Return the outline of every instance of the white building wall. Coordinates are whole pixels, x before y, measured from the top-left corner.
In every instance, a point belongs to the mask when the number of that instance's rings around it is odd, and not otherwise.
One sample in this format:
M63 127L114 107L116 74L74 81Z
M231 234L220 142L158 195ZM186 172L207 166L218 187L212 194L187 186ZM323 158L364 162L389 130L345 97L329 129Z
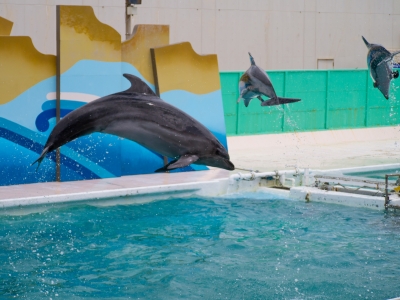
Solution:
M361 39L363 34L368 41L381 44L390 49L400 49L400 0L142 0L133 19L133 24L170 24L170 43L190 41L195 51L201 54L218 53L220 70L240 70L247 69L249 65L247 52L251 52L259 66L269 70L296 69L317 69L317 59L334 59L334 69L366 68L366 56L367 50ZM11 35L27 35L31 36L37 49L44 53L55 54L55 4L80 5L92 5L100 21L114 27L125 39L125 0L0 0L0 16L15 22ZM330 67L329 63L321 62L320 67Z
M87 5L93 7L96 17L102 22L111 26L120 33L123 39L125 39L125 0L0 0L0 16L14 22L11 33L12 36L30 36L37 50L45 54L56 54L56 5Z

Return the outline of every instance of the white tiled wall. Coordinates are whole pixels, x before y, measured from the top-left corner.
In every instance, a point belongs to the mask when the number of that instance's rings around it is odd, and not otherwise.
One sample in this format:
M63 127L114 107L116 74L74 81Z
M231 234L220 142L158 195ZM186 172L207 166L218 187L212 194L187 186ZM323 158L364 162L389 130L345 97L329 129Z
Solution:
M121 38L125 39L125 0L33 0L0 0L0 16L14 22L11 34L13 36L30 36L36 49L41 52L47 54L56 54L56 5L87 5L92 6L97 17L101 22L111 26L121 34Z
M133 24L170 24L170 43L186 41L191 42L194 50L200 54L217 53L220 70L242 70L247 68L249 64L247 52L251 52L260 66L266 69L316 69L318 58L334 58L335 68L366 68L366 48L361 39L361 35L365 36L369 42L382 44L389 49L400 49L400 0L142 0L142 4L138 6L138 14L133 19ZM36 47L41 52L55 54L55 4L92 5L96 15L100 21L113 27L121 34L121 39L125 39L125 0L0 0L0 15L14 22L12 35L30 35Z

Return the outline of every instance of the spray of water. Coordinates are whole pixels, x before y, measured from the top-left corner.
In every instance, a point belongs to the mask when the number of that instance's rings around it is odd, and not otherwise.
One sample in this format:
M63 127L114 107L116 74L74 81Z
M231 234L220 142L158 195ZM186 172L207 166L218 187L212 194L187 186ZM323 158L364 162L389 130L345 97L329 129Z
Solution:
M390 108L389 113L389 124L393 124L397 123L398 113L397 101L397 97L396 97L399 87L398 83L396 85L396 80L392 80L390 88L391 92L389 98L389 104ZM396 140L394 143L394 148L398 148L398 144ZM398 124L396 128L400 130L400 125ZM392 63L392 69L393 67L393 61Z

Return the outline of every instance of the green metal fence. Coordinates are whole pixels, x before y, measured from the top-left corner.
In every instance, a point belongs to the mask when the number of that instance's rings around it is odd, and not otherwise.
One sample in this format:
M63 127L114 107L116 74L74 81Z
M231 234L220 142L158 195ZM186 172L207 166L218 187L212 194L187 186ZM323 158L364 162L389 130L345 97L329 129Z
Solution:
M275 88L277 95L284 97L301 98L301 102L285 105L266 107L261 107L259 100L253 99L248 107L244 106L243 102L236 103L239 95L238 86L239 79L243 72L220 72L222 94L224 106L226 129L228 135L242 135L320 130L333 129L358 128L396 125L400 123L399 117L400 99L400 79L391 81L391 97L387 101L378 90L374 88L368 70L299 70L297 71L268 71L269 76Z

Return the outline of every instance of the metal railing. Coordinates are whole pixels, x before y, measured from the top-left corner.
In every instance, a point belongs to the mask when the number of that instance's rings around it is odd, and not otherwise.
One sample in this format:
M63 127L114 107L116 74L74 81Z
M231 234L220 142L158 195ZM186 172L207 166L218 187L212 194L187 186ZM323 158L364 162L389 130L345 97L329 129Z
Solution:
M390 202L389 198L388 185L388 178L391 177L397 177L399 178L396 182L397 185L399 183L400 175L400 174L386 174L385 177L385 208L386 210L389 206L389 202Z

